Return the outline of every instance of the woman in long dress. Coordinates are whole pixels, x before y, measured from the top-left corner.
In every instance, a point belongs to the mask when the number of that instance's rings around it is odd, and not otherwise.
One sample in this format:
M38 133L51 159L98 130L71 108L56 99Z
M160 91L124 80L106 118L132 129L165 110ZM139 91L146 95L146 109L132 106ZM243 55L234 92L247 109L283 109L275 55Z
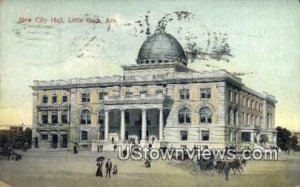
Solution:
M102 170L102 164L103 166L102 161L98 161L100 162L97 162L97 167L96 176L99 177L103 177Z

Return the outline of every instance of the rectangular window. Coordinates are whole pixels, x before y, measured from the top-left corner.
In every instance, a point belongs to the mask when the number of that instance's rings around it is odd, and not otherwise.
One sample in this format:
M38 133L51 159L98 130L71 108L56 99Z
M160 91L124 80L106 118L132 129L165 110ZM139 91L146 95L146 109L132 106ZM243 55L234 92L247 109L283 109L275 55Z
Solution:
M57 96L52 96L52 103L57 103Z
M126 96L129 97L127 96L132 96L133 94L133 93L129 91L125 93Z
M185 100L191 99L190 98L189 89L181 89L180 92L180 99Z
M58 122L58 117L57 113L53 113L55 114L52 114L51 118L52 124L57 124Z
M241 135L241 141L244 142L250 142L250 132L242 132Z
M61 118L62 123L68 123L68 114L62 114L62 118L61 116L62 120Z
M41 139L44 140L48 140L48 134L41 134Z
M48 103L48 97L47 96L43 96L42 102L45 104Z
M187 141L188 139L188 132L186 131L180 131L180 140L183 141Z
M64 103L68 101L68 97L67 96L63 96L62 99L62 100Z
M156 94L159 95L159 94L163 94L163 90L161 89L157 90L156 89Z
M100 92L99 95L99 100L104 100L105 98L106 95L107 97L108 93L106 92Z
M90 93L83 93L82 96L82 102L90 102Z
M238 103L239 103L239 97L238 93L235 93L235 102Z
M202 141L209 141L209 131L201 131L202 137Z
M128 124L130 123L130 116L129 112L125 112L125 123Z
M232 101L233 101L233 93L234 92L230 91L229 100Z
M144 94L144 95L148 94L148 91L144 90L139 92L141 93L139 94Z
M42 123L44 124L48 124L48 115L47 114L43 114L42 117Z
M88 132L86 131L81 131L81 140L88 140Z
M201 98L208 98L206 99L211 98L211 89L210 88L206 88L204 89L200 89L201 94Z

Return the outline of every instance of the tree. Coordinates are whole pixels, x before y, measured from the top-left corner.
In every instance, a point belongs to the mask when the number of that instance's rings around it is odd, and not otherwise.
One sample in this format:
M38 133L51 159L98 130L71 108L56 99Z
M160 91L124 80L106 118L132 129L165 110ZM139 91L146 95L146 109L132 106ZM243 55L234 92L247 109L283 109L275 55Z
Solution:
M291 132L285 128L279 127L276 128L277 132L277 146L283 151L288 151L291 147L292 149L292 144L296 143L291 138Z
M290 142L291 142L290 145L293 150L297 149L297 147L298 141L296 136L294 136L296 135L292 136Z

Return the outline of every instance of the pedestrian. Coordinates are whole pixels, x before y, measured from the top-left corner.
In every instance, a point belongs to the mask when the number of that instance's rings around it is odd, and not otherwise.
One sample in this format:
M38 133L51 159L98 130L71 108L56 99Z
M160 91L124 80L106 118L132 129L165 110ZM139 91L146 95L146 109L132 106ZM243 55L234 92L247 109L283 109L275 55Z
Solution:
M102 169L102 165L103 165L102 161L98 161L97 163L97 167L96 176L99 177L97 176L102 177L103 177Z
M100 144L98 144L97 147L97 151L99 154L100 150Z
M75 143L73 149L74 154L77 154L78 153L77 146L79 144Z
M110 159L108 159L105 166L106 168L106 179L108 175L109 177L110 178L112 166L112 161L111 163Z
M226 165L225 165L223 170L225 175L225 180L228 181L228 177L230 170L230 168L227 162Z
M117 165L114 165L113 170L112 172L113 176L117 175L117 170L118 172Z
M113 147L114 151L115 152L116 152L117 146L115 143Z
M148 159L146 159L144 163L144 166L148 168L151 167L150 160Z
M100 152L103 152L103 144L100 144Z
M150 142L148 146L149 148L150 150L152 148L152 144Z

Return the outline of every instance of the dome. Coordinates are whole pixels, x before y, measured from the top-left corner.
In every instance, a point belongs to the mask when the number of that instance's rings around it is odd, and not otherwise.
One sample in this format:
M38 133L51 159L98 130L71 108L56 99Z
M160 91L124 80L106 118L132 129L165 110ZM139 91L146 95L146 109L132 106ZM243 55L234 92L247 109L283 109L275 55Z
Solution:
M160 32L154 34L146 39L146 40L142 45L139 51L139 53L137 59L137 63L140 64L150 64L167 63L178 62L184 65L187 65L187 59L185 55L185 53L180 43L170 34L164 32Z

